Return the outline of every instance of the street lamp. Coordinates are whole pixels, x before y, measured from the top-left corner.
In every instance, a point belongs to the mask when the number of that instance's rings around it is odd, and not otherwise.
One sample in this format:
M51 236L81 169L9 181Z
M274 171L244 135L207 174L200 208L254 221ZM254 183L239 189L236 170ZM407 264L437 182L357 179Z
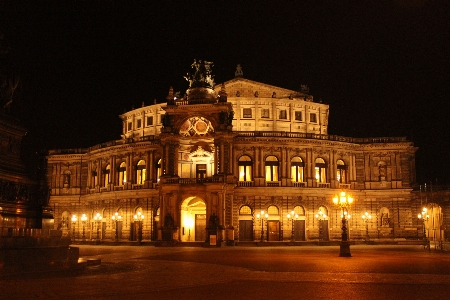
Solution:
M264 210L261 210L261 213L256 215L256 218L261 220L261 236L260 241L263 242L264 240L264 217L267 221L268 217L268 215L267 213L266 215Z
M366 236L366 241L369 241L370 239L368 227L368 224L371 219L372 216L366 211L362 216L363 222L365 222Z
M142 239L142 224L144 217L144 216L139 210L135 216L134 214L134 219L138 224L138 242L141 243Z
M94 217L94 222L95 220L97 228L96 237L97 241L99 241L100 240L99 235L99 231L102 218L103 217L99 214L101 213L97 213Z
M349 218L348 212L348 208L353 202L353 197L349 194L343 191L333 197L333 203L341 208L343 213L341 214L342 220L342 240L340 244L340 252L339 257L351 257L350 248L350 244L348 240L347 225L347 218Z
M298 214L295 214L294 210L292 210L291 213L288 213L287 216L288 221L291 220L292 221L292 225L291 240L293 243L294 239L294 225L295 220L299 219L298 218ZM288 226L289 226L289 222L288 222Z
M83 225L82 232L82 240L85 241L85 226L87 219L87 218L86 214L82 214L81 219Z
M75 226L77 221L77 217L74 213L74 216L73 214L71 219L72 223L72 228L73 234L72 234L74 241L75 239Z
M422 219L423 223L423 238L425 242L425 246L428 246L429 249L429 243L428 239L426 235L426 229L425 222L428 222L429 216L427 213L427 209L428 208L424 207L421 214L420 212L418 215L418 219Z
M323 239L323 226L322 221L326 219L327 217L327 215L321 210L319 210L317 214L316 213L315 218L317 218L319 222L319 241L322 241Z
M116 213L112 216L112 219L115 223L115 242L118 242L118 222L121 221L121 216L118 212L114 212Z

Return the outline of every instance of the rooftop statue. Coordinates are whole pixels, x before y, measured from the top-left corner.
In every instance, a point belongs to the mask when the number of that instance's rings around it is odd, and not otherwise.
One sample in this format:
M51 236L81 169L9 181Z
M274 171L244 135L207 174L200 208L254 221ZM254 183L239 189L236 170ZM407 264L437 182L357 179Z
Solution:
M189 83L189 88L214 88L214 76L212 73L213 62L198 60L198 61L194 59L194 61L191 66L192 71L184 77Z
M240 64L238 64L236 68L235 75L235 77L243 77L243 73L242 68Z

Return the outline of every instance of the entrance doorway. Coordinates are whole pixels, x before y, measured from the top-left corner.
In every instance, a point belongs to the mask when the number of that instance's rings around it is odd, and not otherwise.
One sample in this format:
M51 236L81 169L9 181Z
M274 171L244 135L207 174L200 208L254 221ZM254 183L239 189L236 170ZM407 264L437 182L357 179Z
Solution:
M295 220L294 223L294 241L304 241L306 240L305 235L305 220Z
M195 217L195 241L205 241L206 239L206 214L196 214Z
M327 241L329 240L328 225L328 220L319 220L319 240Z
M197 241L206 241L206 204L201 198L197 197L188 197L182 202L181 209L181 238L180 238L182 242Z
M279 241L280 232L279 231L279 221L270 221L269 219L268 224L268 241Z
M251 220L239 220L239 240L242 241L253 241L253 221Z

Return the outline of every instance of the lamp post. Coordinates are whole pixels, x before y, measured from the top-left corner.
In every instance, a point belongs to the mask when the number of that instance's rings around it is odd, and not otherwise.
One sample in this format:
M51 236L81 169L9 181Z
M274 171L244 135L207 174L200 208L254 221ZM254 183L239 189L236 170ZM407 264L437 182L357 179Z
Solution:
M427 209L428 208L424 207L421 214L420 212L418 215L418 219L422 219L423 223L423 239L425 243L425 248L428 247L428 249L430 248L429 243L429 234L427 239L426 233L426 229L425 222L428 222L429 216L427 213Z
M118 242L118 222L121 221L121 216L118 212L114 212L116 213L112 216L112 219L115 223L115 242Z
M327 217L327 215L321 210L319 210L317 214L316 213L315 218L317 218L319 222L319 241L322 241L323 239L323 226L322 221L326 219Z
M267 221L268 215L267 213L266 215L264 210L261 210L261 213L256 215L256 218L261 220L261 236L260 241L263 242L264 240L264 217Z
M101 213L97 213L94 217L94 221L96 222L96 240L98 241L100 240L99 235L100 226L102 218L103 217L99 214Z
M298 214L295 214L294 210L292 210L291 213L288 213L287 216L288 221L290 220L292 221L292 226L291 237L291 241L294 242L294 225L295 220L299 219L298 218ZM289 222L288 222L288 226L289 226Z
M73 231L72 236L74 241L75 239L75 226L77 221L77 217L74 213L74 216L73 214L71 219L72 223L72 233Z
M138 242L141 243L142 239L142 221L143 223L144 216L139 210L135 216L134 214L134 218L135 220L138 224Z
M350 244L348 240L347 223L347 218L349 217L348 212L348 208L353 202L353 197L349 194L343 191L333 197L333 203L338 206L342 209L342 240L340 244L340 252L339 257L351 257L350 248Z
M371 214L370 214L366 211L362 216L363 222L365 222L366 236L366 241L369 241L370 239L368 227L368 224L371 219Z
M86 214L82 214L81 219L83 225L82 232L82 240L85 241L85 226L87 219L87 218Z

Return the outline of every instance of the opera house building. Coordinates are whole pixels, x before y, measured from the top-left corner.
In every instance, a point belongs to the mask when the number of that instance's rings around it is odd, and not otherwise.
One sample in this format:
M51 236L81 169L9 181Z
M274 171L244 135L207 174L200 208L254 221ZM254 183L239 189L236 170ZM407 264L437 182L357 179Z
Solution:
M416 147L404 137L380 137L354 138L330 134L328 126L330 106L314 99L305 85L296 91L246 79L239 65L231 80L215 85L211 71L212 63L195 60L187 77L190 86L183 96L169 88L166 99L125 112L120 117L123 126L120 139L81 149L51 150L47 157L47 174L50 190L50 205L53 210L55 228L77 240L118 241L152 241L164 243L202 242L213 246L220 243L329 241L341 239L343 218L347 227L349 240L419 238L423 236L422 221L418 220L417 211L422 209L420 202L414 195ZM440 218L440 208L429 207L428 218ZM434 229L434 238L439 238L443 231ZM348 201L342 206L342 196Z

